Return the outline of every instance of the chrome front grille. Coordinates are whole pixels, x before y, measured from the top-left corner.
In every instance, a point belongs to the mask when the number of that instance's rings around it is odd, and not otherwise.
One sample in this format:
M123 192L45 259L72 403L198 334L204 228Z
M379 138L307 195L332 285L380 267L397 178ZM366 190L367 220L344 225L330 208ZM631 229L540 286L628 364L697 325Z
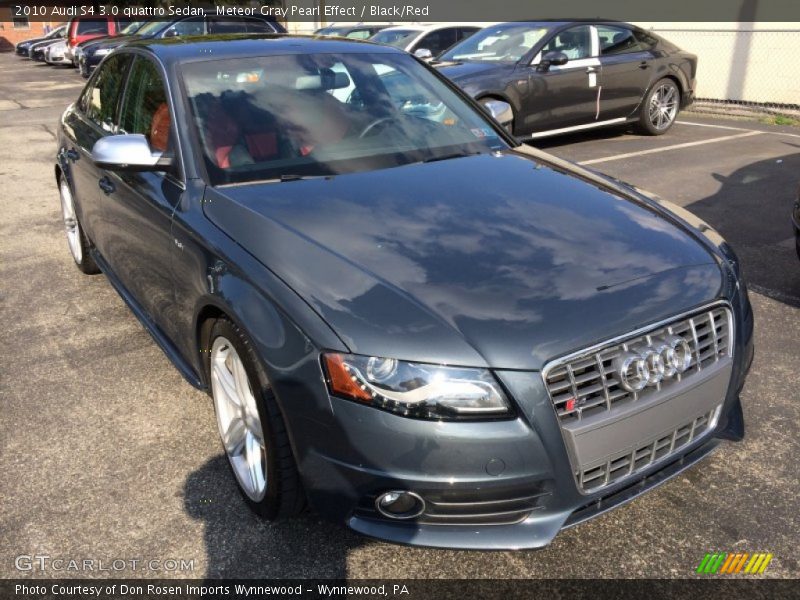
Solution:
M600 414L632 402L645 399L686 378L691 377L726 356L732 356L732 318L729 308L717 305L635 333L628 337L604 344L555 363L544 371L545 383L555 409L562 424ZM615 358L631 349L650 344L653 340L670 335L680 336L688 342L692 352L692 362L685 372L638 393L625 390L620 384L620 379L615 367Z
M711 411L684 424L673 431L654 440L643 443L638 447L628 452L621 453L613 457L604 464L596 467L579 471L576 475L580 487L584 493L590 493L633 475L637 474L651 465L669 456L710 430L716 422L720 407L716 407Z

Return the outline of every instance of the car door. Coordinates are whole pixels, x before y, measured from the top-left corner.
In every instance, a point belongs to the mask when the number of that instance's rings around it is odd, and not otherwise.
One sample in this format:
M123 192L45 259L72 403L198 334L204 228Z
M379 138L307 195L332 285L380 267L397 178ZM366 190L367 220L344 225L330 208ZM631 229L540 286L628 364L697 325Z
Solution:
M633 31L625 27L616 25L597 25L600 52L601 74L600 120L605 120L629 116L637 108L647 89L651 76L652 68L651 64L652 56L648 48L641 44L634 35Z
M103 210L105 202L98 183L105 174L91 161L91 152L96 141L104 136L113 134L116 128L119 100L132 58L125 53L109 57L101 66L87 84L74 109L68 112L64 124L64 130L67 134L66 146L60 150L69 169L69 176L73 194L77 199L81 225L101 254L105 254L107 244L105 215Z
M516 134L524 134L577 126L595 121L598 92L599 62L597 58L597 38L593 27L583 23L557 32L547 41L528 66L524 68L528 81L526 93L521 95L522 114L517 116ZM553 65L545 69L541 63L543 55L551 51L564 53L569 61L561 66Z
M170 235L172 215L185 190L179 166L171 172L146 171L142 172L106 171L102 177L104 207L107 217L108 227L105 257L117 278L156 325L169 334L173 329L171 320L166 318L173 304L174 291L171 273L171 253L177 249ZM174 164L180 163L172 109L161 69L151 58L139 54L134 59L120 106L118 134L142 134L147 138L152 151L159 151L175 157Z

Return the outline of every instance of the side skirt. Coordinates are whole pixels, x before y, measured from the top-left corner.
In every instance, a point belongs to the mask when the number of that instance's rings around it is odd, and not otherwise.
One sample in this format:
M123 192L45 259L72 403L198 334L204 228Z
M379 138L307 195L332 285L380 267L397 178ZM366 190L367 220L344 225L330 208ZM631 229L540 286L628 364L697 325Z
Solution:
M167 357L187 382L197 389L205 391L207 388L192 366L184 358L172 342L154 322L134 298L116 277L110 267L96 249L92 249L91 253L96 263L106 276L110 283L133 313L149 333Z
M521 139L534 139L551 136L608 126L622 124L628 122L632 122L634 119L623 117L603 121L556 129L543 131L534 133Z

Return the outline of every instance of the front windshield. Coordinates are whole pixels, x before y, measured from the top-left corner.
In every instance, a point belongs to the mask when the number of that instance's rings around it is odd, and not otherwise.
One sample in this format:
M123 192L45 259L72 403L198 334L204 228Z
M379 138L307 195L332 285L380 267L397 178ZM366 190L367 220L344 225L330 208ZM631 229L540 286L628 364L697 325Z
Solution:
M157 20L153 20L148 22L143 25L135 32L137 35L146 36L155 35L169 24L169 22L161 21Z
M451 48L439 57L438 61L482 61L517 62L545 37L548 31L547 27L539 27L528 24L507 24L483 29Z
M419 34L419 30L405 29L397 29L395 30L382 30L370 38L370 41L377 43L385 44L397 47L405 47L408 42L415 36Z
M147 22L143 21L133 21L119 31L121 35L130 35L135 33Z
M297 54L186 63L181 69L211 185L314 176L325 176L394 167L415 162L438 160L508 148L505 142L484 115L463 101L458 95L409 55L375 53Z

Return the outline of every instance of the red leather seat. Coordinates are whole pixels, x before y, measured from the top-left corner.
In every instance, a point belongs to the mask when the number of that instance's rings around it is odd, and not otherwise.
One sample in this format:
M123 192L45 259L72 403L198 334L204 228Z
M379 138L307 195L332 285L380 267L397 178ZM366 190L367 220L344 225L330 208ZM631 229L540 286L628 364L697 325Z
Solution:
M167 150L169 144L169 140L171 120L167 102L162 102L154 113L151 122L148 140L152 149L163 152Z

